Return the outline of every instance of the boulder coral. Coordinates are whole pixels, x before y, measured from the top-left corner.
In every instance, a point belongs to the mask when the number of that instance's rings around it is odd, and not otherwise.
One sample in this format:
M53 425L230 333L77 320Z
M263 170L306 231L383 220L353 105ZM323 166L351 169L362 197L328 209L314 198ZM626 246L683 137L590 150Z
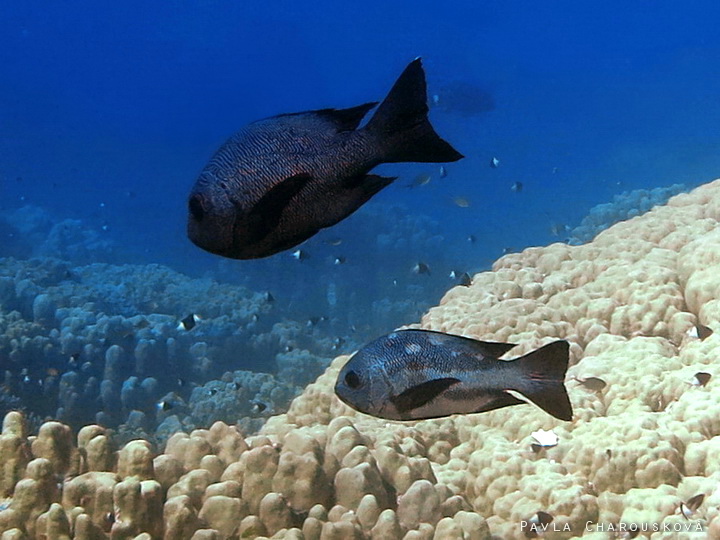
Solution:
M573 422L561 422L529 404L479 414L408 423L388 422L356 413L333 396L334 381L347 356L340 356L294 401L287 413L269 418L259 434L245 438L233 427L218 422L208 429L172 435L163 454L155 455L145 441L132 441L113 454L103 427L85 426L74 443L68 430L55 421L44 425L37 437L29 437L18 412L7 415L0 438L1 484L6 500L0 512L0 538L185 539L279 538L312 540L351 539L520 539L534 536L551 515L545 539L634 537L621 528L650 527L640 535L655 538L720 538L720 378L716 360L720 345L720 179L669 200L668 204L601 232L593 242L579 246L556 244L505 256L490 271L476 275L470 287L455 287L416 326L487 340L517 342L509 357L519 356L550 341L564 338L571 343L571 362L566 382L575 413ZM533 446L532 432L551 429L559 438L555 446ZM701 493L705 500L692 512L681 504ZM708 337L698 338L697 325L717 331ZM587 384L598 378L605 384Z

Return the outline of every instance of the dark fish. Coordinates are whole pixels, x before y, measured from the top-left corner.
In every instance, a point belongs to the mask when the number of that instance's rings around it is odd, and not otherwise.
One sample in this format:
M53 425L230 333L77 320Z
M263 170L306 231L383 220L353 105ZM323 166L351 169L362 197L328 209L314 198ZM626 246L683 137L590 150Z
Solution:
M693 377L689 383L694 386L699 386L703 387L707 385L712 376L710 373L704 372L697 372Z
M420 330L401 330L379 338L359 350L340 371L334 390L342 401L359 411L376 417L395 420L416 420L487 411L526 402L511 393L516 392L558 419L569 421L572 417L572 408L563 383L569 359L569 344L565 341L556 341L511 362L497 359L511 349L514 344L485 342L439 332Z
M334 258L333 263L335 265L341 265L345 263L346 262L346 258L343 256L339 256Z
M431 175L424 173L425 174L420 174L416 176L412 183L404 187L412 188L419 187L429 184L432 178Z
M268 407L268 406L265 402L258 400L252 400L251 402L250 400L251 408L251 412L255 414L259 414L265 411Z
M471 234L467 236L467 241L472 244L476 242L477 240L476 236Z
M537 538L542 536L554 519L552 515L543 511L539 511L526 521L521 521L521 528L524 532L525 538Z
M702 504L704 500L705 495L702 493L692 497L686 502L681 502L679 506L680 513L687 519L693 516Z
M269 303L273 303L275 300L274 296L268 291L263 294L263 296L264 300Z
M511 187L511 191L518 193L522 191L523 189L523 183L518 181L516 182L514 182Z
M368 123L358 128L364 116L377 103L368 103L347 109L326 109L281 115L252 123L231 137L215 154L198 178L189 196L187 233L192 242L210 252L230 258L247 259L266 257L291 248L349 216L394 179L367 173L379 164L394 162L449 162L464 157L436 134L427 117L425 76L419 57L408 65Z
M301 261L306 260L309 256L307 252L301 249L297 250L291 254L292 257L299 261Z
M459 285L464 286L469 286L472 282L472 277L466 272L456 270L452 270L449 274L450 279L457 281Z
M412 273L419 275L431 275L430 266L423 262L418 262L412 269Z
M179 330L182 329L189 331L193 329L196 325L201 320L200 317L195 314L190 314L179 322L177 329Z

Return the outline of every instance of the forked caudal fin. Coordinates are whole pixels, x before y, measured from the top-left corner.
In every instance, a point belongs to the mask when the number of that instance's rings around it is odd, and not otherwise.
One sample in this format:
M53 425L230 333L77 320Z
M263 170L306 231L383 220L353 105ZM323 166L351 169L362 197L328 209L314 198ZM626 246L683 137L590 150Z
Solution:
M366 126L367 130L379 136L384 150L382 161L387 162L450 162L460 160L463 156L435 132L427 117L428 112L425 76L419 57L407 66Z
M519 388L512 388L556 418L568 421L572 419L573 411L564 383L565 374L568 367L569 357L569 345L567 341L559 340L548 344L514 361L518 369L521 381Z

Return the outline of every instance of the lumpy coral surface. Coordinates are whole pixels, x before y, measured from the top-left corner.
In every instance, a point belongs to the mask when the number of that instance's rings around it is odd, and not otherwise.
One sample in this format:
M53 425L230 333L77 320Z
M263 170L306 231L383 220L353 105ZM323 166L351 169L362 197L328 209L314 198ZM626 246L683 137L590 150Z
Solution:
M602 232L592 243L579 246L556 244L502 257L490 272L475 275L471 287L454 287L418 326L486 340L518 343L509 356L519 356L552 340L565 339L571 343L571 366L565 380L575 412L573 422L562 422L528 404L487 413L408 423L385 422L352 411L333 395L334 380L347 357L340 357L294 401L287 414L270 418L259 435L247 438L219 421L209 429L172 435L163 454L155 455L146 441L132 441L116 453L102 427L86 426L76 438L63 423L45 423L36 437L28 437L21 414L7 415L0 440L0 486L6 499L0 517L1 538L164 539L286 538L299 539L510 539L532 537L545 524L544 538L593 538L634 537L623 529L644 527L639 536L658 538L720 538L720 371L717 366L720 333L720 180L671 199L668 204ZM556 446L534 446L533 432L552 429L558 437ZM717 332L701 340L696 331L699 324ZM705 496L698 509L684 504L700 493Z

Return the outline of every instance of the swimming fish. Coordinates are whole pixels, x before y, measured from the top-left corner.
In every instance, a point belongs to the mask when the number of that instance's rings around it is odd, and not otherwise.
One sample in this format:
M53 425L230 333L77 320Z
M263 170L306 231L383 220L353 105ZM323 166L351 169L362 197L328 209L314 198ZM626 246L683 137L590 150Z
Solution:
M396 178L367 174L378 164L396 162L449 162L461 159L462 155L436 134L427 117L426 86L421 60L417 58L408 65L367 124L358 128L363 118L377 103L373 102L346 109L325 109L280 115L251 123L231 137L214 155L199 176L189 195L187 233L191 241L201 248L214 254L237 259L263 258L291 248L346 218Z
M429 265L423 262L418 262L417 264L413 266L412 271L414 274L419 275L431 275L431 273Z
M572 407L563 383L569 360L569 343L562 340L555 341L512 361L506 361L497 359L511 349L514 344L487 342L428 330L400 330L379 338L360 349L341 369L335 387L336 394L344 402L358 411L381 418L395 420L418 420L489 411L494 409L526 403L510 392L518 394L560 420L572 420Z

